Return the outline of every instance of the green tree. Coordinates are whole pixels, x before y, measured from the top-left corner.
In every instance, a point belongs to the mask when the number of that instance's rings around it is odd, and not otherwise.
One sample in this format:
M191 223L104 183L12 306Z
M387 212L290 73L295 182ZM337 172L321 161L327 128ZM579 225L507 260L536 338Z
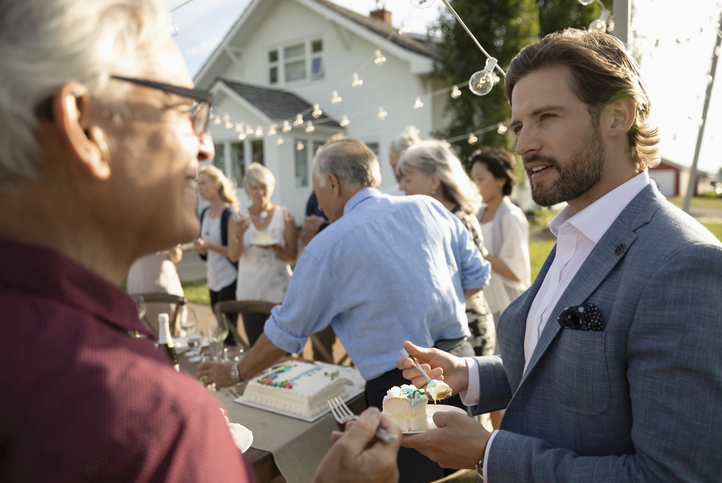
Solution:
M433 134L439 137L450 138L485 128L499 122L509 123L510 109L503 93L503 76L490 93L482 97L474 96L466 86L471 75L483 69L487 59L453 16L447 10L430 29L429 34L441 38L437 47L438 57L431 76L446 85L465 83L461 97L449 100L446 107L450 120L448 127ZM452 6L488 53L495 58L504 70L519 50L537 38L539 13L535 0L453 0ZM464 162L473 150L484 144L511 147L511 139L508 133L500 134L493 130L487 133L478 135L479 140L474 146L463 140L455 144Z
M583 5L577 0L537 0L537 5L539 13L539 36L541 38L549 33L562 30L569 27L580 29L587 29L592 21L600 17L602 9L596 1L587 6ZM612 11L612 0L601 0L608 3L607 9Z

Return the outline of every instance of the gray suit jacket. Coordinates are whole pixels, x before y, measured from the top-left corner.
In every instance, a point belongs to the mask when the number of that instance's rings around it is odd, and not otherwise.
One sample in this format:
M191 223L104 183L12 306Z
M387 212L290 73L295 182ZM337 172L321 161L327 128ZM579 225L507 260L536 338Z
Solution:
M547 323L525 373L524 340L527 313L556 253L553 248L533 286L507 308L497 326L501 357L478 358L480 375L479 413L508 406L486 464L490 482L614 481L719 481L722 476L722 244L699 223L668 203L652 183L636 196L604 234L562 296ZM603 331L562 330L556 318L566 307L592 303L600 309L605 326Z

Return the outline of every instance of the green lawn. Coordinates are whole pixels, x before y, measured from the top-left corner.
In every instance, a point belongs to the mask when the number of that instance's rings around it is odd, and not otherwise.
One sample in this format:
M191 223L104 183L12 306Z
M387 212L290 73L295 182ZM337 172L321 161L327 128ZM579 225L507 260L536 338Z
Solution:
M722 196L696 196L691 198L690 208L714 208L719 209L722 213ZM681 208L684 202L684 197L672 197L667 199L677 206Z

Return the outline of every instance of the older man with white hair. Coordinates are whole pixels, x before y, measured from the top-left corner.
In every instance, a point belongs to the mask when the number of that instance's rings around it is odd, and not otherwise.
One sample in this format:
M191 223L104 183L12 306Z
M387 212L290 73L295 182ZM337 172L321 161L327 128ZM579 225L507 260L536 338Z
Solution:
M0 0L0 236L0 300L2 328L0 355L0 481L255 481L250 466L235 446L217 399L189 376L177 373L148 339L130 336L139 333L152 337L140 324L134 302L119 287L133 259L194 238L199 230L195 184L198 162L213 158L213 147L205 133L213 97L207 92L194 89L183 60L169 34L168 13L160 0ZM318 481L336 481L339 468L359 482L395 480L397 442L388 445L370 444L379 423L400 435L400 431L376 411L370 411L334 446L318 470Z

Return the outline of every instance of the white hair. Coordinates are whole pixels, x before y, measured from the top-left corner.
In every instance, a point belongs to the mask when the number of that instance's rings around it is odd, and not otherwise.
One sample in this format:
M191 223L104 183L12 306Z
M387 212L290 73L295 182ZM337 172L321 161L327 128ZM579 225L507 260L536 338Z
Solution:
M459 205L462 210L471 214L476 214L481 204L481 197L477 188L464 170L459 159L452 152L444 141L434 140L426 140L416 143L408 148L399 161L398 170L401 175L410 171L418 171L426 175L437 173L441 182L443 193L447 199Z
M18 179L35 179L41 161L36 134L39 127L38 107L53 96L64 83L73 80L83 83L92 95L104 94L109 76L113 74L135 76L142 65L137 62L140 53L152 52L154 46L168 39L170 17L161 0L0 0L0 112L0 191L8 191ZM129 87L114 87L114 96L119 97Z
M317 179L321 187L325 186L325 174L332 174L337 177L340 183L346 186L357 188L378 187L381 181L380 165L374 153L362 141L346 138L327 143L319 149L314 158L314 176L318 175Z
M390 150L394 153L400 156L412 145L420 141L419 134L419 130L413 126L408 126L403 132L392 140L390 144Z

